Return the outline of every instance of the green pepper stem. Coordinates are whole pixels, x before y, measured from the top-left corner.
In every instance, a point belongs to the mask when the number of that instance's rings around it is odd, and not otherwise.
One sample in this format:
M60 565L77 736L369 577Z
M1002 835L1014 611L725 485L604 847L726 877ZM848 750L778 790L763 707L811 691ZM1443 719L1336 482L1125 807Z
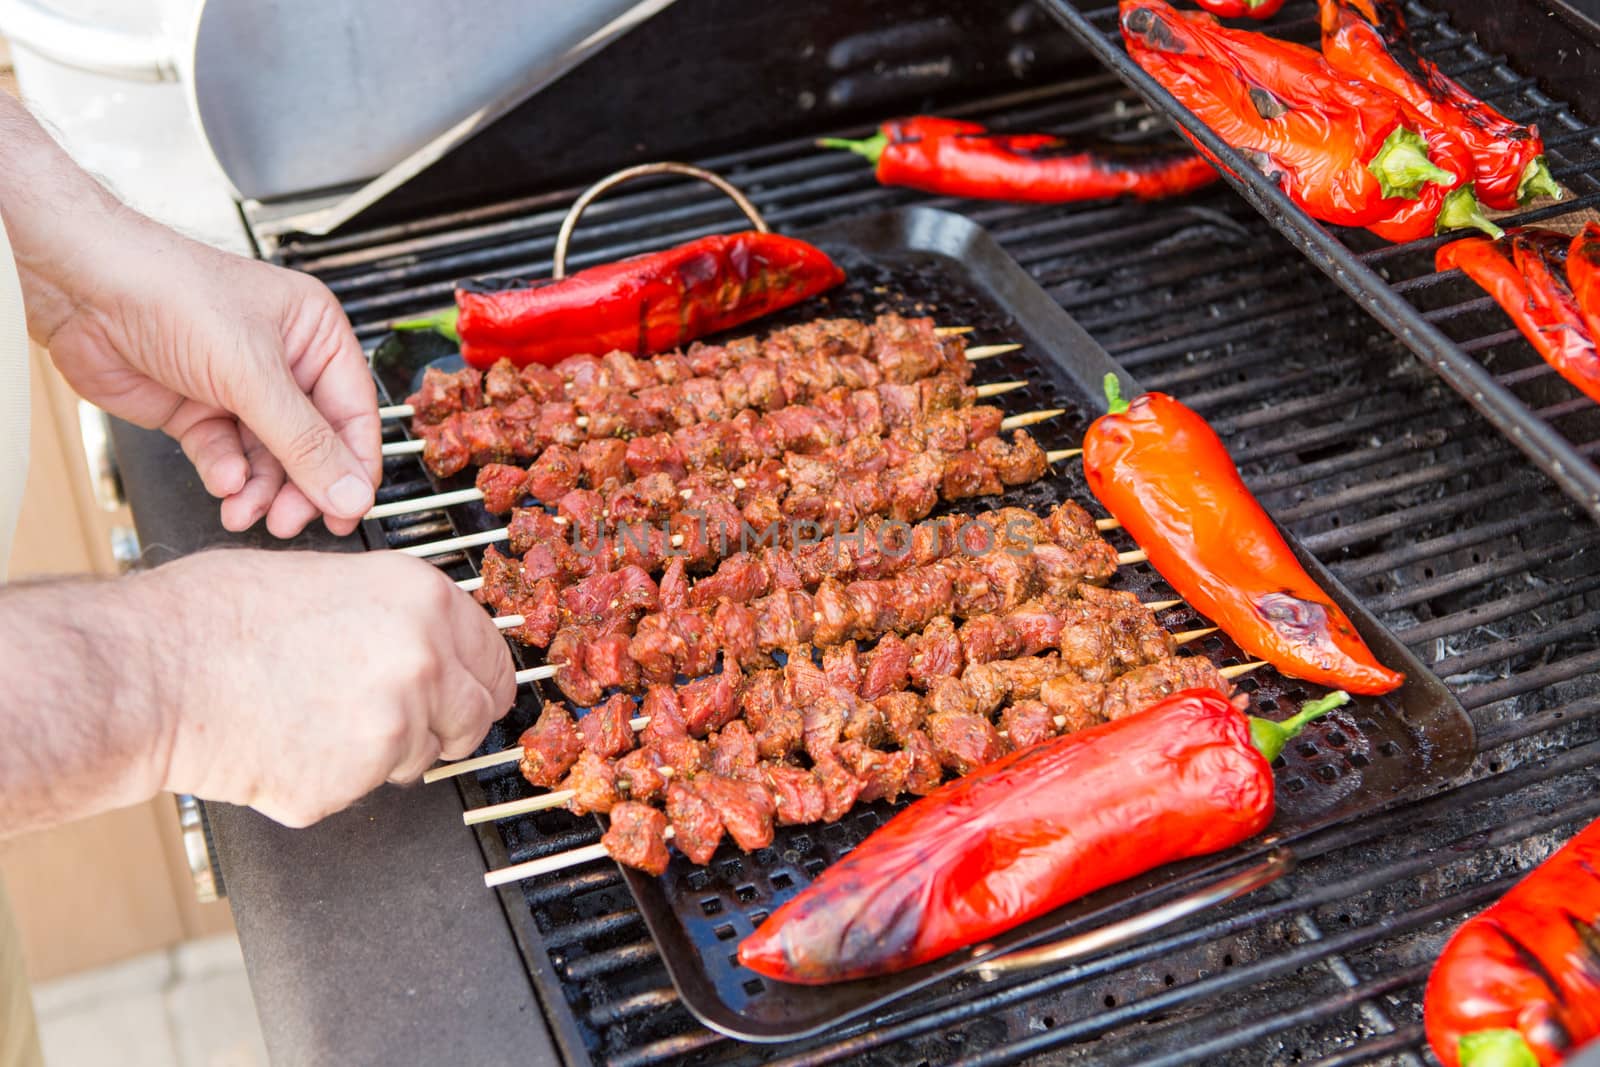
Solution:
M821 138L816 143L819 147L846 150L862 156L872 163L876 165L888 143L887 136L880 132L871 137L860 140L853 140L837 138Z
M1456 176L1431 162L1428 157L1427 143L1419 134L1403 126L1398 126L1388 135L1380 149L1368 165L1368 169L1378 180L1382 197L1419 198L1421 187L1430 182L1447 186L1457 181Z
M1476 228L1496 239L1504 236L1504 231L1485 214L1470 185L1464 184L1445 196L1435 227L1435 233L1442 234L1456 229Z
M1317 700L1306 703L1297 714L1282 722L1278 722L1253 716L1249 718L1252 742L1269 762L1275 760L1281 753L1283 749L1306 725L1325 714L1351 701L1350 695L1343 691L1335 691Z
M1546 158L1542 153L1528 163L1519 182L1517 196L1520 203L1525 204L1541 196L1549 197L1556 200L1562 200L1566 192L1555 180L1549 169Z
M392 324L394 330L433 330L454 341L460 341L457 325L459 317L459 310L456 306L422 317L399 321Z
M1120 414L1127 411L1131 405L1121 397L1120 382L1116 374L1107 372L1103 380L1103 387L1108 403L1108 414Z
M1539 1060L1518 1031L1511 1029L1493 1029L1474 1032L1462 1036L1458 1043L1458 1056L1461 1067L1539 1067Z

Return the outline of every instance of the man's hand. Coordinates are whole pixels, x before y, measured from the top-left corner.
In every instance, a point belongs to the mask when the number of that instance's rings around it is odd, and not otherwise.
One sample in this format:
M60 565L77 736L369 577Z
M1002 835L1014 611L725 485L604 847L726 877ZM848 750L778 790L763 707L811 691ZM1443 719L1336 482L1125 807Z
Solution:
M247 805L286 825L302 827L343 808L381 783L413 781L439 757L465 757L512 702L515 692L511 655L486 612L432 566L399 553L331 554L223 550L203 553L127 579L16 587L0 593L0 667L8 687L7 743L0 747L0 836L143 800L162 788Z
M376 393L362 353L339 304L323 285L307 276L211 249L149 221L121 205L72 163L16 103L0 95L0 202L20 267L30 330L79 393L111 413L145 427L162 429L180 441L209 492L222 499L222 522L229 530L244 530L264 516L273 535L291 537L320 514L335 533L350 533L370 506L382 472Z

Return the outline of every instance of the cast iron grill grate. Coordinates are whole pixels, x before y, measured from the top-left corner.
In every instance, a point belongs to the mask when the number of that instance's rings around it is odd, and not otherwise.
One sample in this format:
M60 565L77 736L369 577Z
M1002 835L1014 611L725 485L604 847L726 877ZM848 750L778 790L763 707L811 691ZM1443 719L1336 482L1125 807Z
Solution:
M517 889L525 908L516 927L547 1014L571 1061L616 1064L781 1062L891 1064L1022 1061L1096 1064L1425 1063L1419 1001L1427 965L1451 927L1596 814L1600 648L1600 561L1593 550L1600 534L1537 470L1263 223L1249 206L1220 188L1181 203L1033 207L953 204L877 188L854 161L786 142L708 161L746 188L784 229L915 200L962 210L985 225L1102 344L1151 386L1172 391L1217 423L1265 504L1454 687L1480 727L1477 780L1455 792L1306 841L1301 868L1279 885L1181 929L1062 972L987 985L965 980L821 1041L778 1047L739 1046L698 1026L678 1004L618 872L598 865ZM380 334L390 318L438 306L462 273L543 273L567 190L528 203L278 249L279 260L318 272L335 286L365 336ZM578 237L580 262L600 261L734 222L718 200L687 186L667 186L604 199ZM1148 110L1105 73L1014 97L973 102L967 113L1013 128L1137 130L1151 126ZM507 824L505 839L485 834L490 860L594 840L590 826L555 813ZM421 540L466 527L468 508L392 524L392 536ZM532 712L526 705L490 745L507 744ZM1026 376L1022 353L995 376ZM464 556L451 573L471 573Z

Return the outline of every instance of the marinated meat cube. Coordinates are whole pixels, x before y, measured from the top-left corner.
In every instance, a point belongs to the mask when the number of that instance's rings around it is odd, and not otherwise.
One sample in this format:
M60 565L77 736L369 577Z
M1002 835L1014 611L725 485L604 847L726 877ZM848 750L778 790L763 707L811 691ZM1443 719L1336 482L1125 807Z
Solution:
M649 722L643 727L640 738L640 744L650 744L662 739L687 735L688 730L677 691L670 685L657 684L649 687L639 708L640 715L648 718Z
M666 816L673 829L673 844L692 862L699 864L708 863L722 840L724 833L723 822L716 808L686 784L674 778L666 787Z
M659 583L658 592L659 609L663 612L677 612L688 605L690 590L684 562L681 558L675 558L668 565Z
M1077 541L1066 545L1040 543L1032 550L1033 562L1042 588L1062 595L1080 590L1088 583L1106 582L1114 575L1118 565L1116 549L1103 539Z
M479 602L499 610L512 601L522 587L521 574L521 561L505 556L494 545L485 548L480 569L482 584L476 595Z
M997 599L995 610L999 610L1002 605L1014 605L1025 601L1034 594L1037 585L1031 561L1001 549L996 549L976 560L975 564L981 571Z
M735 719L739 711L738 695L743 674L737 665L729 663L719 673L695 679L679 688L678 697L684 724L688 732L696 736L703 736L710 731L721 728Z
M875 703L862 700L841 691L840 697L847 710L841 736L848 740L869 745L884 744L891 736L890 726L886 715Z
M945 499L955 500L981 496L996 495L1004 491L1001 482L979 453L973 450L964 450L948 456L945 463L942 485Z
M877 318L871 332L871 354L887 380L911 382L937 370L944 362L939 337L934 333L932 320L925 318L906 318L888 313Z
M774 801L778 825L801 825L821 821L828 806L827 794L820 782L810 771L783 764L767 762L760 765L759 772Z
M709 746L703 741L685 735L660 739L651 743L649 748L658 767L664 770L670 770L673 776L688 777L698 773L709 765Z
M904 580L885 581L852 581L845 586L845 594L854 617L854 627L850 636L864 637L894 628L902 622L904 616L915 616L919 608L919 584Z
M621 799L616 783L616 768L608 761L591 750L586 750L580 755L562 787L575 793L566 806L575 814L608 813Z
M819 753L831 752L833 747L841 738L844 724L848 719L852 701L847 700L844 694L829 691L823 694L813 702L800 706L803 728L802 739L805 750L815 759Z
M694 413L693 423L705 423L723 420L731 415L722 397L720 376L701 376L685 381L680 388L681 396Z
M1064 669L1057 657L1045 656L1014 659L970 666L963 674L961 682L973 699L973 712L990 716L1008 702L1037 698L1041 685L1048 680L1063 673Z
M423 437L424 441L423 462L428 469L440 477L449 477L466 468L473 459L469 446L462 433L462 416L458 413L431 427L427 427Z
M967 664L983 663L1015 657L1019 651L1017 636L1000 617L993 615L982 615L968 620L960 627L960 639Z
M928 413L916 431L923 446L929 450L947 454L961 453L967 449L967 423L960 412L928 406L930 398L938 399L941 394L933 390L919 388L921 398L919 403ZM918 387L931 384L924 381Z
M690 595L695 605L710 605L723 598L742 604L764 595L770 590L770 574L762 560L747 552L741 552L722 561L714 573L697 582Z
M1012 746L1017 749L1025 748L1052 738L1057 734L1053 715L1043 702L1036 700L1023 700L1008 706L1001 715L1001 728Z
M602 356L600 361L602 368L609 372L615 387L624 392L634 393L657 380L648 366L628 353L620 350L614 350Z
M847 594L845 586L831 577L821 582L812 598L812 615L815 626L812 635L813 640L824 646L832 646L847 639L857 628L857 619L855 609Z
M697 423L673 431L672 438L684 465L688 470L719 469L725 466L729 457L723 426L719 423Z
M961 680L954 678L943 678L935 681L929 690L927 696L927 705L930 716L944 714L977 715L978 709L974 694L969 691Z
M757 642L761 647L771 649L785 649L809 643L813 638L815 623L812 614L811 598L797 590L785 590L762 598L756 617Z
M902 741L902 750L912 758L905 786L906 790L914 795L925 796L938 789L942 782L942 768L931 741L925 732L918 730L909 733Z
M939 488L944 475L944 464L936 457L921 453L911 457L907 464L897 472L890 486L890 516L899 521L913 522L926 516L939 501Z
M913 754L905 752L883 752L854 741L845 741L835 750L839 758L863 784L857 802L866 803L881 799L894 802L905 789L914 761Z
M676 480L682 479L687 472L683 459L671 437L665 433L634 438L628 442L625 456L627 465L636 478L655 473L664 473Z
M612 483L622 483L629 473L626 464L626 442L617 438L589 439L578 446L577 453L579 466L587 486L592 489L600 489Z
M1041 687L1038 699L1046 705L1052 717L1064 720L1059 732L1070 733L1089 728L1106 720L1101 708L1104 702L1104 686L1085 681L1075 675L1065 674L1045 682Z
M1234 689L1209 660L1198 656L1179 656L1134 669L1118 677L1107 686L1101 709L1106 719L1115 720L1139 712L1164 698L1182 690L1196 688L1210 689L1230 698Z
M751 851L770 845L773 839L775 806L772 796L763 785L724 777L714 774L700 774L690 782L691 789L716 810L728 834L742 850Z
M565 527L555 521L555 517L538 508L514 508L508 527L508 541L512 555L522 555L539 545L557 545L570 549L568 539L570 535Z
M640 621L629 642L629 654L639 667L642 677L653 683L671 683L678 671L678 664L687 657L687 643L674 625L673 616L649 615Z
M659 876L665 873L670 859L665 837L668 822L664 813L648 805L631 801L624 801L613 808L610 815L610 825L601 840L608 854L618 862Z
M533 438L543 446L560 445L575 447L588 437L586 431L577 425L577 408L569 403L551 402L538 406L529 432Z
M634 731L630 725L636 705L625 695L618 693L593 708L577 720L577 724L587 750L603 759L612 759L632 749L634 742Z
M531 363L519 370L519 377L522 390L536 402L543 403L565 396L565 382L553 369L542 364Z
M527 473L523 468L511 465L494 463L485 466L479 470L475 482L476 487L483 495L483 506L491 513L500 514L512 511L528 493L527 484Z
M762 652L757 642L755 614L748 606L724 600L714 610L711 628L716 642L720 645L725 663L735 663L750 670L771 664L770 657Z
M615 782L620 792L632 800L643 802L651 801L662 795L666 787L667 779L657 764L653 753L645 749L634 749L617 760Z
M914 692L901 690L885 694L873 702L883 716L889 735L897 745L904 747L909 736L920 729L927 713L922 698Z
M517 366L508 359L500 359L484 375L484 394L490 404L497 406L507 406L526 393Z
M456 372L447 372L428 366L424 371L421 386L417 392L406 398L406 403L414 407L414 423L419 426L441 422L453 414L482 406L482 375L477 369L468 367Z
M988 719L978 715L955 712L935 712L927 719L927 731L935 753L942 766L958 775L965 775L996 760L1009 751L1009 747Z
M975 449L1003 486L1016 486L1039 480L1049 469L1048 460L1044 452L1026 431L1016 430L1008 442L998 435L977 441Z
M1007 621L1015 637L1019 655L1035 655L1048 649L1057 647L1062 635L1063 621L1059 601L1034 600L1021 604L1008 613Z
M593 683L603 689L620 689L631 690L637 687L639 676L638 666L631 658L629 637L624 633L610 632L594 636L584 651L584 668Z
M853 807L861 791L863 784L839 759L832 751L817 754L812 771L823 792L824 800L822 822L835 822Z
M823 661L822 666L824 673L832 684L851 692L859 691L861 680L861 668L858 656L858 650L853 640L840 644L828 645L823 648L822 657Z
M522 625L503 631L505 637L536 647L545 647L550 643L560 623L557 582L547 578L533 583L519 591L500 607L504 614L523 616L525 621Z
M774 433L785 451L801 454L813 454L841 442L845 437L839 421L823 417L811 404L780 408L765 415L763 421ZM793 457L786 457L786 461L793 471Z
M937 679L957 675L962 671L966 662L963 645L953 622L946 616L940 616L910 642L913 650L909 667L911 682L916 688L927 691Z
M591 554L599 550L595 547L605 529L606 502L599 494L591 490L578 489L566 494L556 501L557 517L565 521L567 539L576 546L580 545Z
M911 646L898 635L891 633L880 639L875 647L865 655L858 692L864 700L874 700L884 695L904 689L908 683L912 653Z
M711 742L711 769L716 775L743 780L753 780L758 770L758 752L755 739L744 721L734 720L722 728Z
M513 436L507 429L504 415L499 409L481 408L461 413L458 417L460 435L475 464L481 465L491 462L506 462L518 456Z
M677 672L692 678L708 675L715 669L720 649L711 619L705 612L678 612L671 620L674 631L683 641L682 657L677 664Z
M557 701L546 704L534 726L523 732L518 741L523 750L519 768L527 781L536 786L553 788L574 764L583 750L583 739L566 707Z
M1005 415L999 408L989 405L975 405L958 412L966 426L968 446L999 435Z
M555 666L554 683L575 706L586 707L598 703L603 695L603 689L589 674L585 665L588 637L579 627L563 627L552 639L547 650L547 661Z
M803 735L803 719L798 710L783 697L782 675L778 672L769 670L754 674L741 697L741 707L746 723L753 732L758 752L763 758L780 759L799 749Z

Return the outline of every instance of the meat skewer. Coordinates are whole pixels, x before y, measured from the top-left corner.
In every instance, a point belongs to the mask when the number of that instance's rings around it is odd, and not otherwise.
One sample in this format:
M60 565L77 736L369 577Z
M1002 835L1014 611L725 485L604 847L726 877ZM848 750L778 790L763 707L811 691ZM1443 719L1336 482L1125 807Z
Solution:
M820 798L803 784L807 771L786 764L747 759L743 766L712 765L710 771L697 771L684 782L675 771L666 814L639 800L619 800L610 807L611 825L599 844L486 873L485 885L493 887L607 857L660 875L667 864L666 841L676 840L686 855L696 862L708 862L724 830L746 852L770 844L773 825L835 820L860 799L877 799L855 781L843 783L843 792L830 795L824 783ZM1117 718L1135 712L1163 694L1160 687L1149 693L1134 689ZM1103 720L1062 718L1068 721L1058 728L1050 718L1050 729L1077 730ZM975 762L947 767L959 776L970 773L983 764ZM918 787L931 790L943 776L934 776ZM832 767L812 773L819 780L836 773ZM1041 702L1024 700L1013 705L1007 711ZM707 834L701 829L714 822L720 824ZM867 758L885 755L872 749Z
M603 405L607 394L634 394L652 387L675 386L693 379L758 374L766 370L802 370L801 381L826 388L829 381L870 379L909 381L928 373L930 352L964 355L967 363L1018 349L1021 345L996 345L964 350L964 343L943 341L958 336L921 319L885 314L870 324L853 320L823 319L773 332L766 339L740 338L723 345L694 344L687 350L641 360L625 353L570 357L551 366L535 364L524 373L507 359L484 372L470 367L458 372L425 371L422 387L402 404L380 408L380 418L415 417L417 429L483 406L508 407L526 395L536 400L582 398L592 405ZM833 367L795 366L808 357L821 357Z
M486 500L485 489L481 485L471 489L456 490L377 505L363 517L370 519L378 519L419 512L470 502ZM976 386L971 393L976 399L990 399L1026 387L1029 383L1025 381L1007 381ZM384 456L411 454L426 451L427 442L421 438L382 445ZM485 469L500 465L490 462L484 465Z
M756 531L779 519L822 520L841 527L848 527L825 512L795 514L796 506L837 509L855 505L840 495L842 487L860 493L892 494L886 505L866 508L868 514L887 512L900 521L914 521L927 516L941 496L949 501L996 493L1004 486L1037 480L1048 467L1051 454L1040 451L1030 436L1020 435L1009 444L995 437L995 444L948 454L927 447L910 455L902 466L883 467L884 453L873 454L877 441L862 438L827 456L789 458L787 467L773 462L749 465L730 476L716 470L690 479L695 488L694 509L676 505L661 514L661 503L641 500L641 493L661 490L660 479L627 494L642 507L658 509L636 515L637 519L658 521L678 515L678 523L703 532L711 527L706 517L718 510L733 523L721 539L737 543L741 524L755 514L759 520L748 524ZM525 516L528 522L562 524L567 515L554 518L537 509L518 509L510 526L396 549L423 558L516 538L517 515ZM557 506L575 505L582 510L580 530L593 529L606 509L604 499L591 490L577 490L562 497ZM1014 430L1063 413L1053 410L1008 418L1000 425ZM689 539L683 539L650 546L665 558L664 549L681 547ZM665 484L675 496L682 496L672 478L664 473ZM799 478L792 470L797 460L804 460ZM738 507L738 494L747 497L746 507ZM857 456L867 456L866 463L847 462ZM745 481L745 490L734 488L737 480ZM612 539L615 547L626 548L620 539Z

